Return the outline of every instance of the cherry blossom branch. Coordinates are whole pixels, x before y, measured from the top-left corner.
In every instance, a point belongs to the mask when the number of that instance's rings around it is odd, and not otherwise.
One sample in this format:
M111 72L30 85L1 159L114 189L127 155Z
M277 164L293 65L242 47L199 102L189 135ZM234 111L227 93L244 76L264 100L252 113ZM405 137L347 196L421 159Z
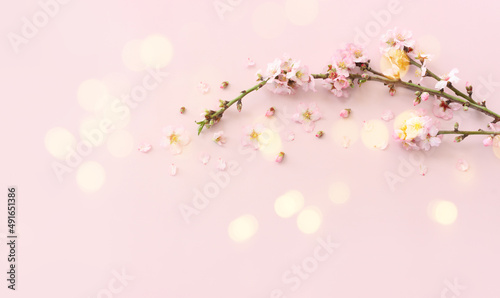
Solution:
M472 97L467 95L455 88L451 82L448 82L446 86L456 94L456 95L461 97L472 103L477 104L472 98ZM441 81L441 78L434 73L428 69L426 69L426 73L421 75L424 76L429 76L433 78L438 81ZM422 69L422 64L421 64L414 60L410 57L408 57L410 61L410 64L414 65L420 69Z
M458 134L466 136L471 135L488 135L493 136L500 135L500 132L492 131L483 131L485 130L472 131L452 130L439 130L437 134L445 135L450 134Z
M211 126L220 121L225 111L234 104L237 103L237 107L240 112L242 105L242 100L245 96L254 91L258 90L266 84L269 78L264 80L252 87L248 89L241 91L240 95L234 99L230 101L221 101L220 107L222 108L217 111L211 110L207 110L205 113L205 120L199 121L195 123L199 125L198 131L198 135L200 134L204 127L210 128Z

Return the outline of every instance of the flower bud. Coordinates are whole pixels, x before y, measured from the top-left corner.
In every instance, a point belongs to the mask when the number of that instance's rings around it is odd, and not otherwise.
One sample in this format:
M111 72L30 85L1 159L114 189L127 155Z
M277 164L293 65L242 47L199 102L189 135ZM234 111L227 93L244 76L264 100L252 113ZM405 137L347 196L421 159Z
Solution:
M316 137L319 138L321 138L324 134L324 132L323 131L319 131L316 133Z
M493 144L493 136L490 136L488 137L483 140L483 144L485 147L490 146Z
M351 109L349 107L348 109L344 109L338 114L343 118L347 118L349 117L351 113Z
M238 100L237 105L237 109L240 113L242 109L242 104L241 100Z
M464 135L460 135L460 136L455 137L454 142L458 143L462 141L465 137Z
M270 117L274 115L275 113L275 109L276 108L273 107L269 108L268 112L267 110L265 116L268 117Z
M226 89L229 84L227 81L225 81L221 83L220 88L222 89Z
M422 101L427 101L429 97L429 93L427 92L423 92L420 97Z
M459 123L457 122L455 122L454 126L454 130L457 131L459 127Z
M422 98L418 97L414 99L413 104L415 106L421 103L421 99Z
M180 114L184 114L186 110L186 108L185 107L181 107L180 110Z
M275 161L278 163L281 163L282 162L285 155L285 154L284 152L280 152L277 157Z

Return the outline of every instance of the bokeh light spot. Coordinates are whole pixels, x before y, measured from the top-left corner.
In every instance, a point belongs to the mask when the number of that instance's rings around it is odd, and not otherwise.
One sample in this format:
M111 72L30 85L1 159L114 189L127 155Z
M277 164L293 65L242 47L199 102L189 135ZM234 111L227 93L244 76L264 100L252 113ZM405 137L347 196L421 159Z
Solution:
M81 190L88 192L94 192L99 190L103 185L105 181L106 177L105 171L103 167L100 163L92 161L88 161L81 164L77 171L76 176L77 183Z
M294 190L290 190L283 195L277 198L274 205L274 208L277 215L283 218L288 218L292 216L302 209L304 205L304 198L301 192Z
M258 229L258 222L256 218L252 215L247 214L239 217L232 221L229 225L228 230L229 236L233 241L238 242L243 242L248 240L254 236Z
M280 5L274 2L266 2L259 5L255 10L252 17L252 21L254 30L260 37L267 39L272 39L277 37L281 35L285 29L287 24L285 9Z
M297 218L297 225L300 231L306 234L310 234L314 233L318 230L321 225L322 221L322 215L320 211L317 207L312 207L307 207L307 208L300 212Z
M329 192L328 190L330 200L334 203L337 204L343 204L347 202L349 200L350 196L350 189L348 185L346 183L338 181L338 182L333 183L329 188Z
M76 138L66 129L59 127L54 127L47 132L45 136L44 142L47 150L51 155L59 159L63 159L67 156L71 149L74 149L76 145Z

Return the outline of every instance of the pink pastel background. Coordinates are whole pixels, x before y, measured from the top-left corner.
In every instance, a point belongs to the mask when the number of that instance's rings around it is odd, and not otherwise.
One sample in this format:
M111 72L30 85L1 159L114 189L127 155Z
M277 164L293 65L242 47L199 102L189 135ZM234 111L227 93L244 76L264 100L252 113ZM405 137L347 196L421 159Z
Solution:
M458 66L461 89L467 80L479 88L493 110L500 110L497 67L498 4L493 1L335 1L320 0L234 1L119 1L73 0L61 5L37 33L15 48L9 40L10 33L21 34L24 16L29 20L43 11L38 1L3 1L0 9L3 107L0 111L2 138L0 184L5 195L9 185L18 185L18 291L7 290L6 199L0 202L0 297L359 297L499 297L500 242L499 158L481 143L482 137L471 137L457 145L448 136L441 147L421 155L411 155L391 140L386 150L371 149L363 140L363 121L377 120L387 108L397 114L412 108L412 92L401 90L392 98L380 84L369 83L352 91L349 99L338 99L321 88L315 93L300 92L292 96L278 96L264 90L246 97L242 112L228 111L216 129L224 130L229 142L221 148L210 140L214 129L197 136L194 122L205 108L216 108L219 99L231 99L254 83L256 71L284 53L309 65L313 72L321 72L336 49L353 40L365 43L374 65L378 69L378 36L395 26L412 30L418 43L436 55L430 66L438 75ZM162 64L163 78L114 130L60 181L51 167L61 160L52 155L72 140L78 143L85 139L83 131L95 129L98 121L110 116L106 101L128 94L150 74L143 66L145 62ZM319 140L289 120L273 126L282 140L281 147L253 154L240 149L241 127L257 122L272 125L261 116L274 105L282 119L289 119L299 102L317 102L324 117L316 124L326 135ZM214 183L218 157L237 165L227 184L212 195L207 206L186 222L178 208L192 204L195 193ZM193 140L178 157L159 146L164 125L183 125ZM302 194L305 205L289 218L281 218L275 210L276 199L294 189ZM468 130L484 126L489 119L472 112L458 112L457 117ZM332 193L338 184L350 192L341 205ZM328 255L319 243L329 239L341 245ZM354 112L347 122L341 122L337 112L349 106ZM152 143L154 149L145 155L136 150L142 142ZM466 173L456 170L457 160L465 159L471 167ZM294 265L309 269L307 276L291 275ZM200 81L210 84L210 93L202 94L197 88ZM281 165L272 160L281 149L287 155ZM198 158L205 151L213 158L205 167ZM249 239L234 241L233 228ZM347 150L340 142L345 134L352 140ZM178 166L177 176L169 176L171 162ZM428 167L427 176L418 175L420 164ZM119 283L115 276L125 272L129 279ZM221 91L218 86L227 79L230 88ZM296 133L295 141L286 141L289 131ZM314 215L321 214L318 228L314 228ZM441 123L447 129L453 128L453 120ZM248 57L256 62L253 68L246 67ZM441 223L451 213L450 225ZM188 108L183 116L178 112L181 106ZM389 183L386 177L398 177L396 182ZM384 124L391 132L393 121Z

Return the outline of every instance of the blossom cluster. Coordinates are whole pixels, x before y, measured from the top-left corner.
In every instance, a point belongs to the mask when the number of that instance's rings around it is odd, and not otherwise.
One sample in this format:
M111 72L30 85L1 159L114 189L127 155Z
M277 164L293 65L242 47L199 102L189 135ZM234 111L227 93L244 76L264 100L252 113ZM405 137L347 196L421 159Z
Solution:
M394 136L396 140L402 142L404 148L408 150L423 150L427 151L432 147L436 147L440 145L442 137L437 135L439 122L428 116L423 115L423 112L419 111L415 111L410 113L409 117L405 120L395 129Z
M312 90L315 91L315 81L307 66L302 65L300 61L296 61L285 55L284 55L283 59L277 59L273 62L269 63L265 74L263 75L260 69L257 73L259 80L268 80L266 84L271 91L277 94L294 94L298 88L302 87L304 91Z
M328 67L326 71L328 77L323 82L323 86L339 97L347 97L348 93L346 89L353 86L353 82L349 75L356 72L356 66L362 66L369 62L369 59L365 56L361 47L353 44L347 44L344 49L338 49L332 59L332 63Z

